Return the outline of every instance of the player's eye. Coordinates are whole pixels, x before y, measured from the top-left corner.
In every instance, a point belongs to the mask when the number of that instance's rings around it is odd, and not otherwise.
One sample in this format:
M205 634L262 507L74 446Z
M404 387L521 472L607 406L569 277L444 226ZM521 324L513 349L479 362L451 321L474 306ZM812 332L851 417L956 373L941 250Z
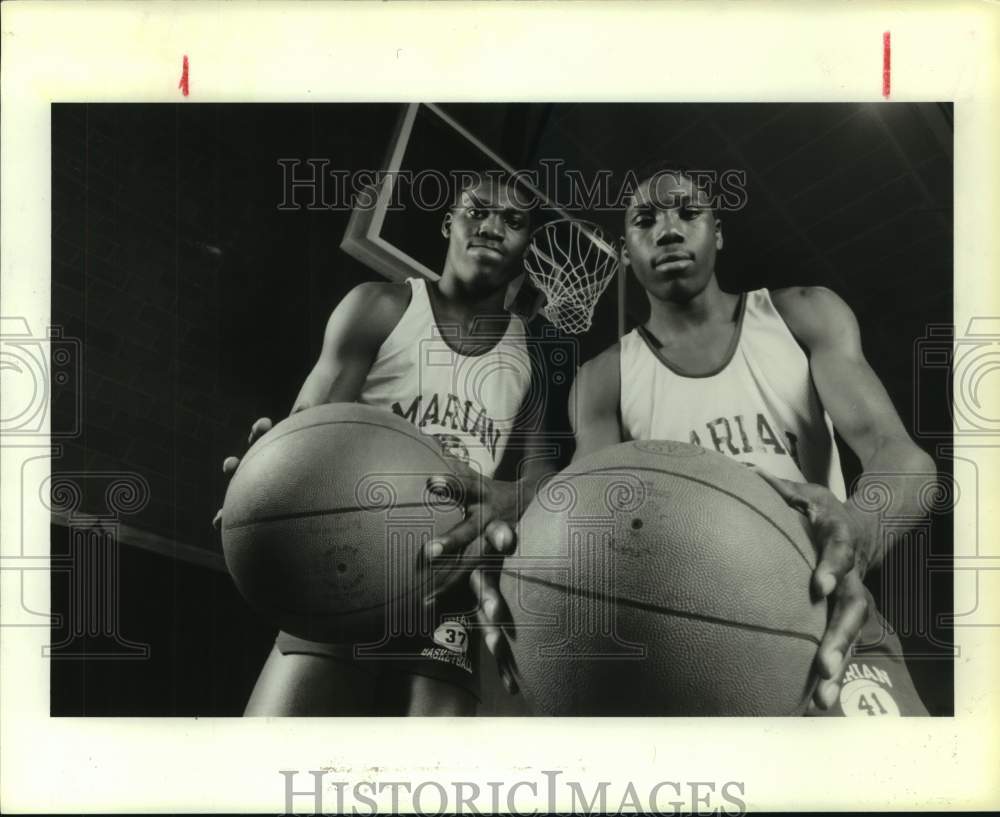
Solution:
M516 213L505 213L503 217L504 222L507 227L513 230L522 230L526 225L526 220L523 215Z
M632 222L633 226L645 228L652 225L654 221L651 215L645 214L640 214L633 217Z
M483 208L470 207L466 209L466 213L467 217L473 220L484 220L487 216L487 211Z
M692 220L698 217L702 213L701 209L693 207L683 207L681 210L681 217L686 220Z

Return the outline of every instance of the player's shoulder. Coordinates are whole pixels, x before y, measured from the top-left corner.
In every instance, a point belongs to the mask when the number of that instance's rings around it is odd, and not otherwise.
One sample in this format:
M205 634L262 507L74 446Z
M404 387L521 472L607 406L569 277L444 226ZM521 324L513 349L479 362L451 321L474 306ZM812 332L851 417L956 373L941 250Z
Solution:
M333 308L328 320L325 334L326 342L341 344L349 342L357 348L377 348L386 340L405 312L410 298L410 287L405 283L379 282L364 282L352 288Z
M616 342L581 366L577 377L578 391L582 390L595 398L606 397L610 400L617 401L620 388L620 372L621 368L620 359L621 347L620 342Z
M598 370L604 369L610 366L618 367L621 350L621 342L617 341L600 352L584 365L591 365Z
M823 286L795 286L771 291L771 299L777 311L794 335L807 346L836 338L846 332L857 333L857 321L849 305L835 291Z
M360 306L405 309L410 302L412 290L407 282L369 281L357 285L349 292L347 297L353 300Z
M394 326L402 316L410 302L412 290L406 282L371 281L361 283L352 288L338 305L336 309L342 312L346 311L352 320L372 325L390 324Z

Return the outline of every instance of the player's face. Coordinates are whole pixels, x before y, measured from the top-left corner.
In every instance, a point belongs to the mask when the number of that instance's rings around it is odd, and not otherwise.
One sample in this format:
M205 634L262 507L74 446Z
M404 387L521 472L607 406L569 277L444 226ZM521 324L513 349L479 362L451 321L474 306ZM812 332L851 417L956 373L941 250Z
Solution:
M518 202L514 193L504 186L484 183L463 192L458 205L447 214L443 227L443 233L449 240L447 267L466 286L485 293L504 287L523 271L523 256L529 242L530 228L530 212L523 202Z
M722 247L721 223L714 215L704 191L697 189L686 176L661 175L645 181L639 185L626 210L623 257L647 292L659 300L687 301L703 291L714 275L716 254Z

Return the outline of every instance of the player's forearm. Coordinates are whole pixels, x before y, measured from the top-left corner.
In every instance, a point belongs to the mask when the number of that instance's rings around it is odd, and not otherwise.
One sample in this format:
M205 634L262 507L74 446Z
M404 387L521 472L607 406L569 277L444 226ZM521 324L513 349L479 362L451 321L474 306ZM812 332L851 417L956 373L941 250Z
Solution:
M546 459L529 463L520 471L518 479L512 481L504 480L492 480L490 488L490 501L498 517L513 527L533 501L541 483L545 478L556 473L558 469L555 462Z
M926 514L925 503L921 502L922 493L930 489L936 478L936 466L933 459L907 438L887 438L878 445L864 464L864 470L847 504L864 530L862 557L865 561L862 572L882 562L889 540L885 535L885 521L892 519L895 531L899 531L898 524L905 524L907 520L917 521Z
M297 396L290 413L294 414L303 410L328 403L338 403L355 402L359 397L369 367L317 365L307 377Z

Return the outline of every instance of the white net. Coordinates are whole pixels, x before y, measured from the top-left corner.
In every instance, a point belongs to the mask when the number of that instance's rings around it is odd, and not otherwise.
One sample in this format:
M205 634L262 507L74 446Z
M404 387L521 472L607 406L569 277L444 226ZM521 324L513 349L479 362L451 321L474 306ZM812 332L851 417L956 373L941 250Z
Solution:
M578 334L590 329L594 308L619 267L618 254L612 245L606 241L600 228L595 224L574 219L561 219L545 224L536 230L525 256L525 267L534 285L546 295L547 302L541 311L549 321L568 333Z

